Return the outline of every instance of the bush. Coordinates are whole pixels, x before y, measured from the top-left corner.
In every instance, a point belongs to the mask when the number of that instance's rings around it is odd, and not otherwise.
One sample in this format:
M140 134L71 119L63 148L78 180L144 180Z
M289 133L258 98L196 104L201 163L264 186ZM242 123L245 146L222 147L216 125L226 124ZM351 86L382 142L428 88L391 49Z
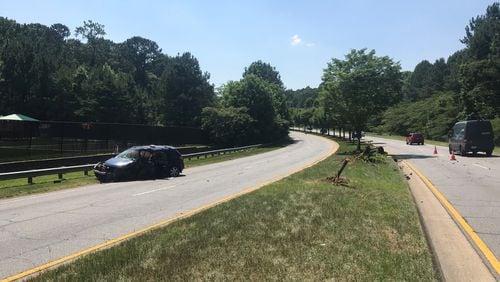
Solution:
M257 135L255 129L255 122L247 112L247 108L244 107L238 108L231 107L223 108L208 107L203 109L202 114L202 128L208 132L210 140L217 145L230 146L246 145L254 142Z
M415 102L403 102L383 112L382 121L380 125L372 129L377 132L381 132L402 135L406 135L410 132L420 132L424 134L426 138L437 140L446 141L448 132L453 125L457 120L457 116L459 112L459 107L452 92L446 93L439 93L429 98Z
M493 129L494 137L494 141L496 146L500 146L500 118L497 117L497 118L491 120L492 125Z

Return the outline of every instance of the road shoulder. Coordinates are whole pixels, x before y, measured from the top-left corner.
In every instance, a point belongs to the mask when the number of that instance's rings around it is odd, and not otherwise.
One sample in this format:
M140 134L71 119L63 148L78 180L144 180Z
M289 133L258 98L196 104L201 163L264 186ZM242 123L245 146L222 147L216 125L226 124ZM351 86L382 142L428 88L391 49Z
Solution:
M413 196L431 249L434 254L436 263L444 281L494 281L496 280L474 248L440 202L417 174L404 162L399 162L399 166L408 178L409 186Z

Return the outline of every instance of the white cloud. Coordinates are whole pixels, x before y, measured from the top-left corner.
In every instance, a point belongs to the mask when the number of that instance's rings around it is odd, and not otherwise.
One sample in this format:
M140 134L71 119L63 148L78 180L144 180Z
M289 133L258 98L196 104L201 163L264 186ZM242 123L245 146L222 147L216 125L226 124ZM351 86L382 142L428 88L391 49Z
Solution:
M290 38L290 42L291 46L298 46L300 45L308 47L314 47L315 45L314 43L310 42L306 42L301 39L297 33Z
M296 46L300 44L302 41L302 39L298 36L300 35L296 34L292 36L291 39L291 44L292 46Z

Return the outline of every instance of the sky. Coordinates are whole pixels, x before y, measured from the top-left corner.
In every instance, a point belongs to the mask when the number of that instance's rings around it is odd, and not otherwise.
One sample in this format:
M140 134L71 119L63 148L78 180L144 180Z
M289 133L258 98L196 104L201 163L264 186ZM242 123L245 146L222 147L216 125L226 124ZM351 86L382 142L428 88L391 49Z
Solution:
M46 0L42 1L12 0L0 0L0 16L14 20L19 23L39 23L49 26L59 22L69 27L73 38L75 28L82 25L86 19L105 25L106 38L118 43L134 36L139 36L155 41L165 54L172 56L190 51L198 60L202 71L210 73L210 82L218 87L232 80L239 80L246 67L258 60L270 63L280 74L282 80L288 89L299 89L307 86L318 87L323 71L332 58L342 59L352 49L362 49L375 50L377 56L387 56L400 63L403 71L412 70L422 59L433 63L436 59L445 58L465 47L460 41L465 35L465 27L473 17L485 14L486 8L494 2L481 0L370 0L345 1L329 0L176 0Z

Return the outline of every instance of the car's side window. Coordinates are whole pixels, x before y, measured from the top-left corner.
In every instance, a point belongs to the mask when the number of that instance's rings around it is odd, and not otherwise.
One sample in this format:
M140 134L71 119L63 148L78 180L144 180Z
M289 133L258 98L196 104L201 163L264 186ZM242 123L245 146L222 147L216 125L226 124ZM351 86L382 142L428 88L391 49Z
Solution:
M155 151L153 154L153 160L158 163L163 163L167 162L167 156L165 151Z

